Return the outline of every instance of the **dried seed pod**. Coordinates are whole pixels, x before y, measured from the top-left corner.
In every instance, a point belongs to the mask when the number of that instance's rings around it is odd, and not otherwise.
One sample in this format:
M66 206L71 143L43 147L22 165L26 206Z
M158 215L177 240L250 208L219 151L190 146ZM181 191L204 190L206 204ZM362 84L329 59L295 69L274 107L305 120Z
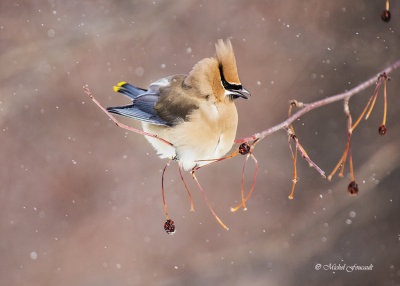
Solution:
M175 233L175 225L173 220L169 219L167 219L167 220L164 224L164 229L166 232L166 233L171 235Z
M242 143L239 147L239 152L241 155L245 155L249 153L251 148L250 149L250 145L249 144L245 142L246 143Z
M354 196L356 196L357 195L359 190L358 187L357 183L355 181L351 181L349 185L348 186L348 191L349 195Z
M386 126L383 124L379 126L378 131L381 136L385 135L387 131Z
M389 22L391 18L391 12L390 14L389 10L384 10L381 15L381 19L385 22Z

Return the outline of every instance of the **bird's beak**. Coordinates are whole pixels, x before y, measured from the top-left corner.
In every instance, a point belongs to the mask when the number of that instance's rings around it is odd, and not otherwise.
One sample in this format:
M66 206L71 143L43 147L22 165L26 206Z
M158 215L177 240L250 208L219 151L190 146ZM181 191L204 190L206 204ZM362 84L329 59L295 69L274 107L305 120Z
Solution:
M242 90L230 90L230 94L235 98L240 97L246 99L248 99L248 96L251 96L250 92L244 88L240 89Z

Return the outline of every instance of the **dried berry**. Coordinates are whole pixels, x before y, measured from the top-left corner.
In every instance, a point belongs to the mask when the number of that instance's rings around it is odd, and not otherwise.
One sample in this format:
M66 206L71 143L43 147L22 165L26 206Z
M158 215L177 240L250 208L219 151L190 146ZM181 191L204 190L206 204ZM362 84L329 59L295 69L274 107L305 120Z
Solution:
M385 22L389 22L391 18L391 14L388 10L384 10L381 15L381 19Z
M169 219L167 219L167 220L164 224L164 229L166 232L166 233L171 235L175 233L175 225L173 220Z
M387 130L384 124L383 124L379 126L378 131L381 136L382 136L386 134Z
M358 186L356 182L355 181L351 181L348 187L348 191L349 195L354 196L356 196L357 195L359 190L358 191Z
M239 152L241 155L245 155L249 153L251 148L250 149L250 145L247 143L242 143L239 147Z

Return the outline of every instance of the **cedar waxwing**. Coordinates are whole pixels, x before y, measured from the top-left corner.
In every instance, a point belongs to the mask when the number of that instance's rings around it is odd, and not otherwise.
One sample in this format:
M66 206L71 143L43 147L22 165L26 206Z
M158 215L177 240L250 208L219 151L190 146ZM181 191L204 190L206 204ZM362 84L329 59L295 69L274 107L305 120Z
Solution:
M124 106L106 108L110 112L142 121L143 128L145 132L153 134L170 142L172 146L165 143L153 137L145 136L156 150L161 158L168 158L177 160L182 168L187 171L209 163L205 160L222 158L231 148L234 142L238 121L238 116L234 101L237 97L247 99L250 93L242 87L238 75L234 53L230 40L219 40L216 45L216 57L202 59L196 64L188 75L175 75L163 78L151 84L147 90L135 87L125 82L121 82L113 89L131 98L134 103Z

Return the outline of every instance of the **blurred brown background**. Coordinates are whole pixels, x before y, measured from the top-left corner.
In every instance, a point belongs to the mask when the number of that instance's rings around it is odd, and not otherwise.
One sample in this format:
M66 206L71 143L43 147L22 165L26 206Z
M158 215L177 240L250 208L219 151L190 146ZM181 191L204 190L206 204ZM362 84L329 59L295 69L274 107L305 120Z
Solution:
M243 159L239 157L201 170L197 174L217 213L230 228L228 232L220 227L209 212L190 175L185 175L195 201L195 213L189 212L189 201L175 165L167 170L166 198L170 215L176 222L177 233L169 237L163 230L164 217L161 194L161 171L164 165L143 137L118 128L83 94L82 87L85 83L105 106L112 106L129 103L127 99L112 91L112 86L122 80L144 87L153 81L170 74L187 73L198 60L213 55L216 39L230 37L235 49L241 81L253 96L248 101L238 100L239 120L238 138L267 128L285 119L290 98L310 102L352 88L400 58L400 9L398 1L391 1L392 22L386 24L379 19L386 1L214 1L108 1L49 1L0 1L0 132L1 136L0 243L0 285L338 285L400 285L400 226L399 222L400 144L400 71L393 72L388 87L388 134L381 138L376 131L382 120L383 98L381 93L370 119L362 122L352 138L354 162L360 193L358 197L347 196L348 175L328 183L299 159L299 179L294 200L288 200L293 170L285 132L279 132L260 142L255 152L259 162L259 172L254 193L248 202L248 211L232 213L228 209L240 201L240 177ZM327 172L331 171L344 150L346 137L346 121L341 102L310 112L295 124L296 132L311 157ZM318 264L373 265L373 271L330 271L313 269ZM373 91L372 87L351 99L350 106L355 118L359 114ZM247 190L250 185L254 166L250 167L247 176ZM137 122L124 120L135 127L141 126Z

